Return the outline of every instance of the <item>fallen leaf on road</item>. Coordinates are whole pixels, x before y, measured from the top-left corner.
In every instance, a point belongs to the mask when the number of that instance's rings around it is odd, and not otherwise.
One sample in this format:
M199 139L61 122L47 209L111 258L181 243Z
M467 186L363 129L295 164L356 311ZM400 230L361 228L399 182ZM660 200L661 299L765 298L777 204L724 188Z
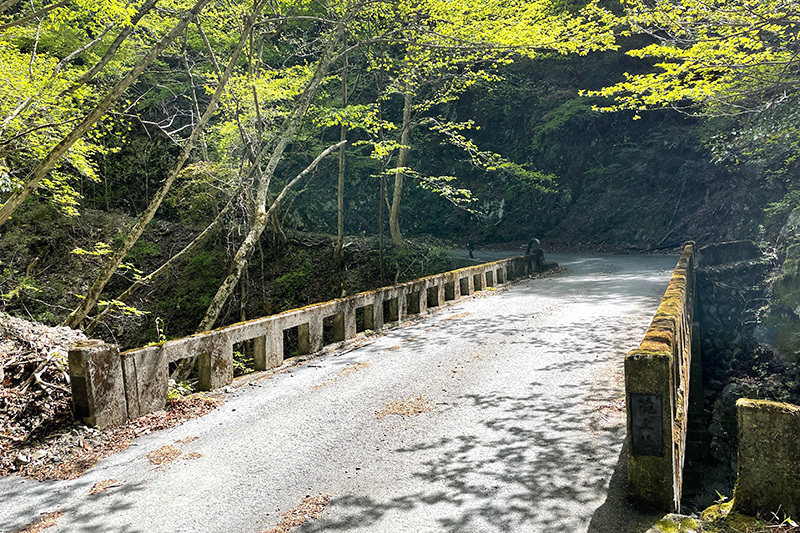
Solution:
M95 483L90 490L89 494L93 495L98 494L104 492L110 488L123 485L117 480L112 478Z
M331 495L320 494L319 495L306 497L298 505L284 513L281 522L263 533L288 533L292 528L302 526L306 521L317 519L321 516L331 499Z
M166 445L147 454L148 459L152 465L164 465L174 460L181 455L182 451L172 445Z
M38 533L43 530L52 527L56 525L57 521L64 513L60 511L51 512L43 514L40 518L28 525L26 528L14 533Z
M435 410L435 405L430 399L418 396L391 402L383 409L375 414L376 419L381 419L389 415L410 416L416 416Z

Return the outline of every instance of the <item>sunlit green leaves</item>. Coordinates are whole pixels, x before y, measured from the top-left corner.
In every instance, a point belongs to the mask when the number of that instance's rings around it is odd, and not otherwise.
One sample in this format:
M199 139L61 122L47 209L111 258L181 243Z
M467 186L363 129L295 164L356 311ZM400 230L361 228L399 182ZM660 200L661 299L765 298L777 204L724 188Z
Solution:
M625 0L627 15L625 20L632 32L651 34L656 43L628 52L631 56L655 61L655 71L645 74L627 75L625 81L591 94L613 98L615 103L602 110L631 109L645 109L667 107L690 108L716 114L738 113L760 108L790 92L795 92L799 80L797 76L798 32L800 25L800 12L794 0L740 0L734 3L723 0Z

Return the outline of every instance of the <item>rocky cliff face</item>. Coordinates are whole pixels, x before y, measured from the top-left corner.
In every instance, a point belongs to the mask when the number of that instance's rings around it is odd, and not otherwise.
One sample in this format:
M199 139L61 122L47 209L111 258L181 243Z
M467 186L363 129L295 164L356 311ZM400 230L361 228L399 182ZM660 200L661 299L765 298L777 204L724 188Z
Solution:
M778 258L781 264L773 283L770 297L761 321L753 333L758 343L776 354L786 364L797 364L800 357L800 207L790 214L778 237Z

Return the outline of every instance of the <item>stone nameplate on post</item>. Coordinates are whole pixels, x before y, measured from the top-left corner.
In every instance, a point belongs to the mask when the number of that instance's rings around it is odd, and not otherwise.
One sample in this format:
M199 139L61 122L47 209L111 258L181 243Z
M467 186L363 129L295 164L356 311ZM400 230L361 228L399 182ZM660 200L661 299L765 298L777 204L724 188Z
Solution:
M664 453L662 425L662 403L661 396L650 394L630 393L629 398L631 413L631 436L632 450L635 455L662 457Z

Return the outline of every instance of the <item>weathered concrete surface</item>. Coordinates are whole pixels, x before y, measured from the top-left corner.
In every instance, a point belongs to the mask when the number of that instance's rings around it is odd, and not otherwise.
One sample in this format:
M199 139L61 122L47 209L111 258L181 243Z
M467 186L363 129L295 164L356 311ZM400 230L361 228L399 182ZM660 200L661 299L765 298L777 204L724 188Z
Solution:
M773 513L780 517L785 515L798 519L800 513L800 406L769 401L741 399L737 402L739 433L738 474L734 497L734 510L744 514L769 516Z
M168 382L169 378L165 352L154 346L151 350L142 350L135 352L121 354L124 378L128 417L133 418L165 408L168 391Z
M51 532L263 532L278 523L281 514L310 494L327 493L333 498L321 520L302 527L300 532L609 532L644 531L662 516L638 515L623 503L626 474L622 371L624 353L640 344L678 257L672 256L553 257L574 272L554 279L524 280L506 291L490 291L428 315L412 326L367 339L361 349L324 355L305 365L234 390L225 406L199 420L137 439L131 449L106 459L79 480L43 484L14 477L0 478L0 530L17 530L40 513L59 509L65 512ZM417 417L374 416L390 402L417 396L430 400L436 408ZM145 454L168 444L181 448L183 455L163 468L150 465ZM95 482L115 477L123 484L93 497L87 493ZM177 442L193 434L197 440ZM190 460L192 451L203 455Z
M73 400L73 408L77 418L81 419L86 423L103 429L117 426L125 422L128 416L125 393L122 362L116 345L105 344L101 341L91 340L77 343L68 353L70 378Z
M683 482L683 472L690 391L690 370L693 366L692 352L698 345L691 339L694 327L695 287L694 243L686 244L652 322L638 349L630 352L625 359L625 381L627 396L629 493L631 498L641 505L665 511L680 511Z

